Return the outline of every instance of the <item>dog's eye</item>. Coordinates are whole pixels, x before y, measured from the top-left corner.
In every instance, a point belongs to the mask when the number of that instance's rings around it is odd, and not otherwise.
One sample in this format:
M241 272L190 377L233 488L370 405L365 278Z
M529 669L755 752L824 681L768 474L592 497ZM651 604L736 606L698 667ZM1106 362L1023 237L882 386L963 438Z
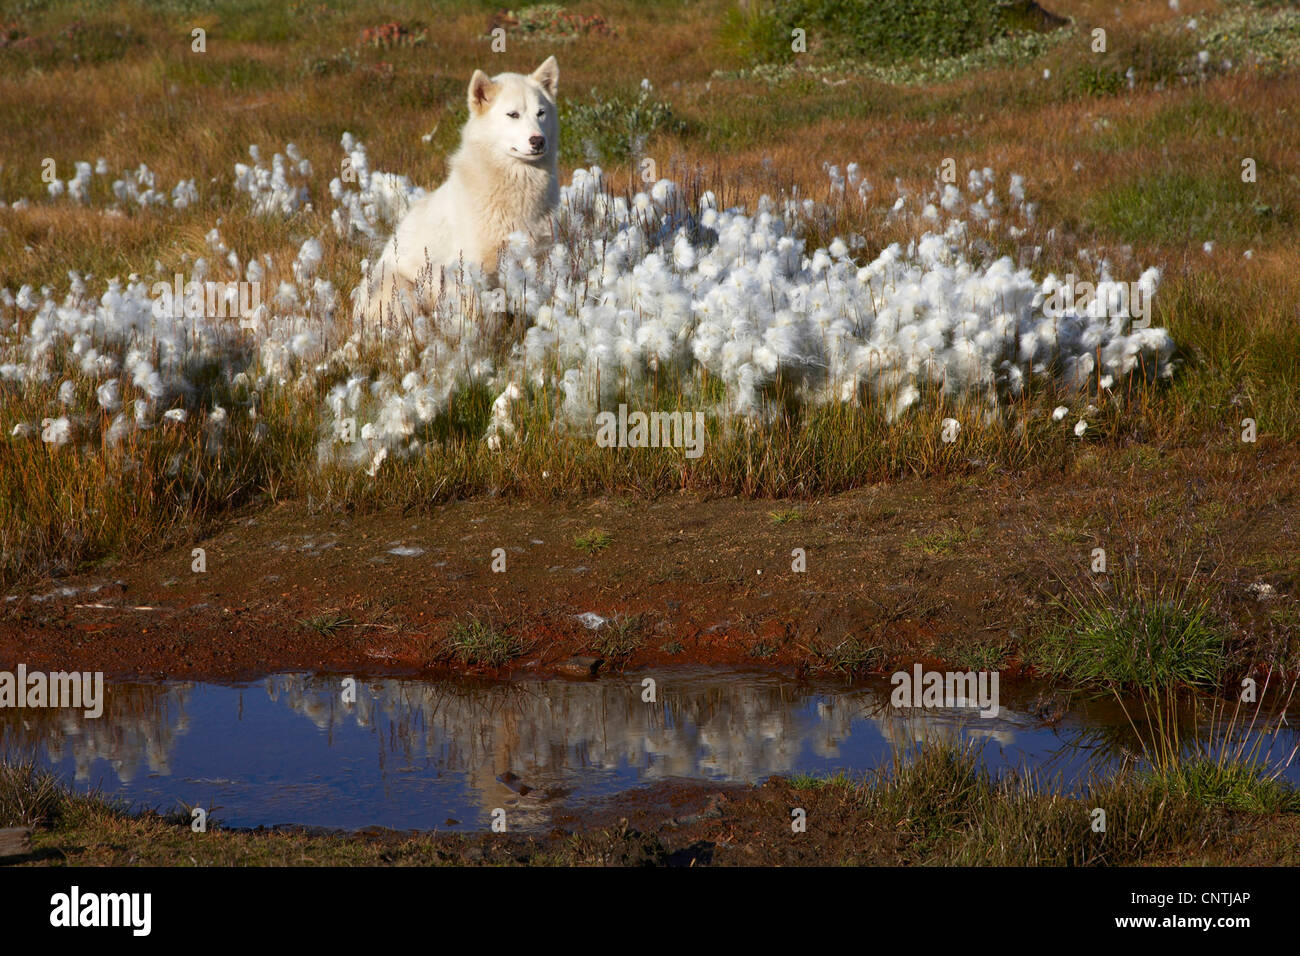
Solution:
M512 119L516 119L520 118L520 113L516 111L512 111L508 113L507 112L507 116Z
M545 110L543 109L539 109L537 113L537 118L541 118L545 116Z

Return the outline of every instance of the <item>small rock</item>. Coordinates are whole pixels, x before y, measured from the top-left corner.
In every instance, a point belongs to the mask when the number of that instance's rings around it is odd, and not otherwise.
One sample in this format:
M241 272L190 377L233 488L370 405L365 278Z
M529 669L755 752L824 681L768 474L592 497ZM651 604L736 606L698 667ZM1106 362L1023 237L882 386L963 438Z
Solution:
M523 796L531 792L534 789L525 784L520 777L512 772L508 771L495 778L513 792Z
M398 556L405 557L415 557L424 554L425 550L421 547L400 545L389 549L388 553Z
M603 658L584 656L574 656L558 663L555 667L557 673L567 676L587 678L595 677L603 662Z
M725 796L721 793L715 793L709 797L704 808L701 812L678 818L677 822L682 825L689 825L724 816L722 807L726 800Z
M1030 704L1028 710L1029 714L1048 725L1054 725L1060 722L1068 711L1069 701L1064 695L1057 693L1044 693L1035 698Z

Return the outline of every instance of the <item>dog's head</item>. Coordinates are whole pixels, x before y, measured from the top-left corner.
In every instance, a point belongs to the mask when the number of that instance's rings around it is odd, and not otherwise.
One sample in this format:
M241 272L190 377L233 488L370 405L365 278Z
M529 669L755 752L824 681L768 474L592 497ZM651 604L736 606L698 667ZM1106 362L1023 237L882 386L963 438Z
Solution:
M552 55L530 75L503 73L491 78L481 70L476 70L470 82L467 96L474 138L506 158L535 164L554 159L558 145L558 126L555 100L558 86L558 64Z

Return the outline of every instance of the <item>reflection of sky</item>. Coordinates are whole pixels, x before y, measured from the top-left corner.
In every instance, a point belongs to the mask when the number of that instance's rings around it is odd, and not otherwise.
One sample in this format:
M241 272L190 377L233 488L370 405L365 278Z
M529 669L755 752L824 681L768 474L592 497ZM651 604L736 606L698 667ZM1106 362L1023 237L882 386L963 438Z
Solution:
M48 762L67 777L138 804L174 810L182 804L204 806L229 825L295 824L435 829L453 817L461 827L487 826L492 808L505 806L512 829L548 825L548 808L564 801L597 797L653 780L678 777L754 782L776 773L862 771L888 764L893 749L931 740L974 741L993 770L1030 765L1069 782L1085 774L1097 740L1088 740L1082 715L1072 714L1055 730L1017 712L1015 697L1004 688L1002 712L993 720L960 710L896 711L888 705L888 683L852 688L798 684L770 675L657 674L658 703L641 702L641 676L608 676L595 682L533 681L477 686L447 682L384 680L358 682L356 704L343 704L339 679L283 675L239 687L183 683L108 686L104 718L91 721L72 711L0 712L0 741L38 746ZM507 772L550 796L518 796L496 779ZM1088 728L1115 721L1114 713L1092 713Z

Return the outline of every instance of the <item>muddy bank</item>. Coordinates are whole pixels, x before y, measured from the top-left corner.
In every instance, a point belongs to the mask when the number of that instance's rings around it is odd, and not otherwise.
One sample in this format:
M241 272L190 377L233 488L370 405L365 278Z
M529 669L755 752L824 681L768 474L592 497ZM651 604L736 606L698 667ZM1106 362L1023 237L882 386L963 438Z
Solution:
M808 501L599 498L528 502L483 498L434 506L425 513L338 513L297 500L246 510L210 537L11 590L0 605L0 665L104 670L109 676L235 679L288 670L407 675L445 668L503 677L514 671L557 672L572 655L602 656L606 668L696 664L772 668L795 674L865 665L870 669L919 658L1014 668L1027 635L1065 588L1086 585L1095 548L1106 548L1111 564L1150 579L1195 583L1214 595L1214 610L1250 662L1276 661L1294 653L1300 507L1293 476L1300 468L1295 449L1086 452L1070 474L1031 477L990 472L956 481L905 480ZM499 669L449 660L445 641L454 624L479 620L518 637L517 655Z
M104 866L363 865L622 866L891 865L1013 862L1019 864L1273 866L1300 864L1300 815L1252 814L1181 805L1175 814L1166 806L1157 828L1141 800L1104 839L1093 839L1083 803L1058 800L1050 803L1068 818L1063 826L1044 825L1042 804L1016 807L995 820L932 800L915 804L915 817L907 818L907 804L881 805L858 786L834 783L811 787L776 777L758 786L724 787L709 784L666 782L621 795L562 822L545 834L483 833L415 833L375 828L350 834L297 827L192 833L186 818L124 815L86 806L74 808L60 824L35 830L32 854L14 864ZM806 828L798 831L791 825L795 809L804 811ZM944 830L929 832L925 828L942 822ZM1003 860L1009 848L1017 851L1013 860ZM1008 842L1009 831L1025 840Z

